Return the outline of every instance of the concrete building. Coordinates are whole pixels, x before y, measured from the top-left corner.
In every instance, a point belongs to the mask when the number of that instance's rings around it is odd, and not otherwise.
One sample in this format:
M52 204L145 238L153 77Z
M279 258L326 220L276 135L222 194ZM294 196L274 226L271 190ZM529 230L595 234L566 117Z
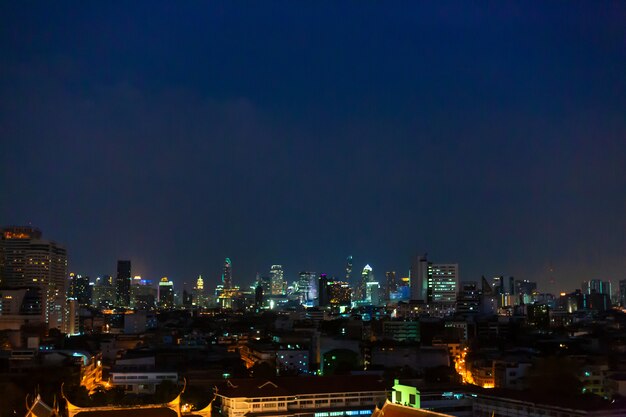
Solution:
M215 406L223 417L235 417L269 415L267 416L315 417L370 416L378 405L383 405L387 396L384 381L377 376L365 375L367 376L342 376L306 378L298 377L279 377L268 379L257 378L228 380L217 388Z
M42 234L39 229L29 226L12 226L3 228L0 240L0 288L21 287L34 287L39 288L41 301L41 313L44 321L51 328L64 329L64 315L66 300L67 256L65 248L53 241L42 239Z

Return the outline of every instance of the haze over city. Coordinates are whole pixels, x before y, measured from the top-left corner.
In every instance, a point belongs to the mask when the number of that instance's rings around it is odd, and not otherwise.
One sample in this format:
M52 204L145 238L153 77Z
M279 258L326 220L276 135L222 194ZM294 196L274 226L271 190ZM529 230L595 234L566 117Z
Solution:
M626 32L624 3L495 3L480 9L470 3L336 4L325 10L302 3L249 4L244 8L225 3L171 5L165 2L39 4L35 9L17 1L0 3L0 190L0 224L34 225L68 249L69 270L91 276L114 275L117 259L132 259L133 273L155 280L167 275L179 285L202 274L211 288L218 283L225 256L233 259L233 282L246 286L273 264L284 264L286 279L293 280L302 269L342 276L347 255L353 255L356 272L369 262L378 278L391 269L406 277L413 256L427 252L434 261L459 263L460 280L479 280L481 276L502 275L537 281L542 291L568 291L591 279L619 281L626 270L625 196L626 184Z

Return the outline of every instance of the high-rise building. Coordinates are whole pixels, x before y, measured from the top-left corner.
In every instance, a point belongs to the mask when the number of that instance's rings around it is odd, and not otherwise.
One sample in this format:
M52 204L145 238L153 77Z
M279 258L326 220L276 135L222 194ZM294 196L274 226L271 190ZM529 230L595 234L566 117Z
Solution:
M366 283L366 293L365 300L372 305L376 306L380 305L380 286L378 282L374 281L370 281Z
M97 277L94 286L93 285L92 305L99 308L111 308L114 306L116 299L116 290L113 285L111 276L106 275L101 277Z
M456 299L458 284L458 264L433 264L428 266L428 285L427 294L429 303L449 304L453 305L456 303Z
M131 260L118 260L117 265L117 274L115 283L116 285L116 302L119 307L130 307L130 295L131 273Z
M394 271L389 271L385 273L386 278L385 283L385 300L388 301L391 299L391 293L395 292L397 289L396 272Z
M346 266L345 270L346 270L345 282L351 283L351 277L353 266L353 258L351 254L349 257L348 255L346 262Z
M357 301L367 300L367 283L375 281L372 267L368 263L363 269L361 274L361 278L359 286L357 287L357 291L356 295Z
M131 307L137 310L152 310L156 307L157 295L157 289L152 284L151 280L144 279L140 276L136 276L132 278L131 291L131 295L130 299Z
M297 284L297 289L300 299L302 303L308 303L312 302L318 298L318 289L317 274L314 272L310 272L304 271L299 273L299 278Z
M270 270L271 286L271 295L284 295L286 290L285 285L283 269L282 265L272 265Z
M80 306L87 306L91 304L91 287L89 284L89 276L83 276L80 274L70 273L70 279L68 291L68 298L72 298L76 300Z
M611 281L603 281L599 279L593 279L589 281L584 281L582 284L582 292L588 294L596 293L601 294L605 294L611 297L612 293Z
M626 279L624 280L620 280L619 283L619 302L622 307L626 308Z
M206 307L207 301L204 290L204 283L203 279L201 275L199 275L197 281L196 279L196 284L193 291L193 300L192 304L198 307L202 308Z
M422 256L415 256L411 265L410 276L411 300L427 302L428 280L428 265L429 265L426 253Z
M0 287L34 287L39 288L42 299L41 301L43 318L50 328L64 329L63 321L66 301L67 255L65 248L55 242L42 239L42 234L39 229L29 226L11 226L3 228L0 243Z
M159 283L158 290L158 299L159 307L167 309L174 307L174 295L173 282L169 281L167 277L162 277Z
M329 295L329 291L328 284L329 286L329 281L326 274L322 273L319 277L318 282L318 305L321 307L325 307L330 304Z
M352 291L350 284L348 282L334 281L328 281L327 287L329 302L330 306L350 306L352 299L351 295Z
M232 263L230 259L231 258L225 258L222 277L223 288L227 290L231 289L232 287Z

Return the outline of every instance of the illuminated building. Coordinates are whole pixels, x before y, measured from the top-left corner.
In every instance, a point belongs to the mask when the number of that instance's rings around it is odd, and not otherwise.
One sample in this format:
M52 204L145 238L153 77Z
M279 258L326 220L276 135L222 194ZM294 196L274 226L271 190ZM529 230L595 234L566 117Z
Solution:
M346 262L346 269L345 267L346 273L345 278L345 282L350 283L351 281L351 277L353 266L353 258L351 255L347 257Z
M285 294L285 283L283 275L283 269L282 265L272 265L270 270L271 288L271 295L281 295Z
M3 229L0 241L0 287L38 287L40 291L43 318L50 328L56 328L63 329L63 314L65 309L67 266L67 254L65 249L55 242L42 239L42 234L39 229L28 226L11 226Z
M370 416L374 410L377 403L385 401L386 395L386 385L380 377L371 375L355 376L342 376L327 377L274 377L270 379L255 378L226 380L215 392L217 405L221 410L222 417L240 417L244 415L260 415L306 417Z
M332 281L327 284L328 299L331 306L350 306L352 299L352 290L348 282L336 281Z
M117 265L117 274L115 282L116 286L116 302L119 307L130 307L130 294L131 272L131 260L118 260Z
M195 286L193 290L193 297L192 304L198 307L203 308L207 306L207 301L204 290L204 282L201 275L199 275Z
M380 286L378 282L374 281L366 282L366 293L365 300L375 306L380 305Z
M173 282L169 281L167 277L162 277L159 283L158 290L158 301L159 307L167 309L168 308L174 308L174 295Z
M225 258L224 267L223 265L222 284L224 289L231 289L233 284L232 283L232 263L230 259L231 258Z
M131 288L131 295L130 299L131 303L131 308L138 310L150 310L156 308L157 290L152 284L152 280L143 279L139 276L135 276L132 281Z
M392 340L400 342L420 342L420 332L419 321L386 320L382 324L382 338L386 340Z
M599 294L605 294L611 297L612 293L612 287L610 281L604 281L597 279L591 279L593 280L583 282L581 287L583 293L588 294L596 293Z
M358 302L359 301L364 300L371 301L367 297L366 290L367 292L367 282L374 282L374 276L372 267L368 263L362 270L360 283L357 287L357 291L355 295Z
M79 323L79 304L77 300L73 298L68 298L67 301L66 309L65 327L64 332L69 335L76 335L80 334Z
M87 306L91 304L91 287L89 284L89 277L80 275L81 274L70 273L70 284L68 290L68 297L77 299L80 306Z
M428 303L436 303L454 305L456 301L458 281L458 264L433 264L428 266Z
M626 279L624 280L620 280L619 283L619 302L622 307L626 308Z
M306 304L310 304L318 298L318 291L317 274L314 272L300 272L299 277L297 284L297 289L300 296L301 303Z
M465 282L461 283L461 287L456 303L456 312L463 314L476 314L480 313L481 299L481 294L478 288L478 284L472 281L470 282Z
M98 308L112 308L114 305L116 297L116 292L115 288L112 284L112 280L110 276L104 276L102 277L97 277L92 293L92 305Z

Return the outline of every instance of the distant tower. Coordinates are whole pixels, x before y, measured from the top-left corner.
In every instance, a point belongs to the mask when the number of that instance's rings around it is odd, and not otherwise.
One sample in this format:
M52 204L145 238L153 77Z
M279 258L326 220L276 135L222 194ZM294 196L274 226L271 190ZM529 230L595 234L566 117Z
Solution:
M283 295L285 291L284 290L285 285L284 284L283 274L283 269L282 265L272 265L270 270L271 288L271 295Z
M116 289L116 301L118 306L123 307L130 307L130 294L131 272L131 260L118 260L117 264Z
M353 264L353 259L352 255L351 255L347 257L346 264L346 277L345 281L349 283L352 282L350 281L352 272Z
M373 268L368 264L362 269L361 279L360 283L357 289L358 291L357 300L365 300L367 295L366 290L367 292L367 284L374 281Z
M206 305L206 301L204 293L204 283L201 275L199 275L194 288L193 293L193 303L191 304L194 304L198 307L205 307Z
M389 301L391 297L391 293L396 291L397 289L396 272L394 271L389 271L384 275L386 275L385 290L385 300Z
M162 277L159 283L158 290L158 298L159 306L166 309L173 308L174 304L174 295L173 282L169 281L167 277Z
M231 289L232 287L232 264L230 258L226 258L224 264L222 277L223 287L225 289Z
M410 271L410 288L411 300L417 300L426 302L428 289L428 268L429 264L425 253L423 256L416 256L413 260Z

